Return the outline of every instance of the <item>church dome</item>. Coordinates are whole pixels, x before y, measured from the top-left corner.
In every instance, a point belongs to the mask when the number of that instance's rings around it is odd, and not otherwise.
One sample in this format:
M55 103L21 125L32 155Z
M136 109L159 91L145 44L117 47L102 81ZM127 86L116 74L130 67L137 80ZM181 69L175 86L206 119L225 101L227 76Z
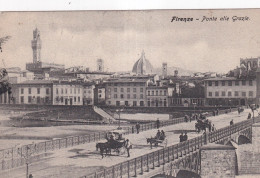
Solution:
M145 75L146 74L152 74L153 72L153 67L149 61L149 59L148 61L145 57L145 55L144 51L143 51L141 56L139 60L134 64L132 71L133 73Z

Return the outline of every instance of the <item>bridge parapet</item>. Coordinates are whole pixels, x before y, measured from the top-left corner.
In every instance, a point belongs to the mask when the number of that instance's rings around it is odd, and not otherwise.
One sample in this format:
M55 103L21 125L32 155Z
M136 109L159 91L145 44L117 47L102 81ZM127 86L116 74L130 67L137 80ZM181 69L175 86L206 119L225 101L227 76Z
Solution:
M200 160L199 151L202 146L208 143L221 143L223 140L226 141L231 139L238 135L243 135L252 138L252 124L256 122L260 122L260 117L255 118L240 122L233 125L222 128L210 133L207 133L189 140L173 145L133 159L110 167L90 175L84 176L80 178L110 178L139 176L144 174L144 173L166 164L169 165L163 170L169 172L173 172L173 170L181 170L179 169L188 170L200 174Z
M250 120L243 121L230 126L225 127L217 130L213 132L208 133L208 141L211 143L215 142L217 143L221 143L226 140L231 140L231 139L237 143L238 143L238 138L240 135L244 135L245 136L249 139L252 140L252 124L254 123L254 119L250 119ZM257 119L259 119L258 117Z

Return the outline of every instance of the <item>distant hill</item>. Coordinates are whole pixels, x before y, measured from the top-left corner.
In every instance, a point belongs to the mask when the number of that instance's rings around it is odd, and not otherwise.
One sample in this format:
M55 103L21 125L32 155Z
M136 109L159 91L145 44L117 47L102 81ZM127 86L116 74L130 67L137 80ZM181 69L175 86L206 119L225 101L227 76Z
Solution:
M167 70L167 74L170 75L174 75L174 71L177 70L178 70L178 75L181 76L193 76L194 73L196 73L196 71L193 71L180 68L176 67L168 67ZM154 68L153 73L160 75L162 75L162 67L158 68ZM131 71L118 71L117 73L119 74L120 73L131 73Z
M178 70L178 75L181 76L191 76L189 75L193 76L193 74L197 71L193 71L180 68L176 67L168 67L167 70L167 74L170 75L174 75L174 71L177 70ZM156 74L161 75L162 75L162 67L158 68L155 68L154 71Z

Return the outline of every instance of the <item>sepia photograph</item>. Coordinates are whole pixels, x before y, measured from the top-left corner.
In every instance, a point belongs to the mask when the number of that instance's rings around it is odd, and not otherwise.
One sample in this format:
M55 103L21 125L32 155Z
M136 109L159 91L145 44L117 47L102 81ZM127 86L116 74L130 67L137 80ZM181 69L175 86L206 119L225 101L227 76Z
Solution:
M128 10L38 11L0 11L0 178L128 178L132 177L145 178L255 178L260 177L260 59L260 9L242 9Z

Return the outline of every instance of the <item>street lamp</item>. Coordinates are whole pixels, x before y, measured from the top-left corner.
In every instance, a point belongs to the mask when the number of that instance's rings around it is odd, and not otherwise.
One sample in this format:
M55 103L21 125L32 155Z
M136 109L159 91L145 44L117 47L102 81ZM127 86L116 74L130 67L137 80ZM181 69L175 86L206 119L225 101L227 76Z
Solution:
M34 145L35 149L33 150L32 151L28 144L25 148L26 149L24 154L20 148L18 148L18 153L22 155L21 156L25 159L26 165L26 178L29 178L29 163L32 153L33 155L36 149L36 144Z
M116 111L119 117L119 127L116 129L121 130L122 129L120 125L120 120L121 122L120 116L120 112L124 111L122 110L124 109L117 109Z

